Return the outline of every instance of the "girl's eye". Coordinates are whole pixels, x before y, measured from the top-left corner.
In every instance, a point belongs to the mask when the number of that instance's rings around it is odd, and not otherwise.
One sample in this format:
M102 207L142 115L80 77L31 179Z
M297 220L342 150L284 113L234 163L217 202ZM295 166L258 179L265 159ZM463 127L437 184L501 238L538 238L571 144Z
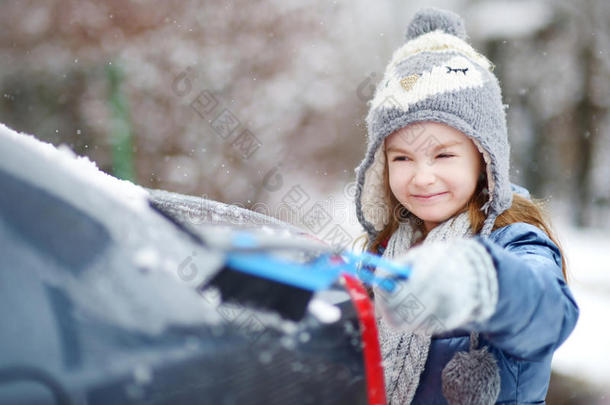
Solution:
M397 156L393 158L392 161L406 161L408 158L404 156Z
M446 154L446 153L444 154L440 154L436 157L445 158L447 158L455 156L456 155L450 154Z

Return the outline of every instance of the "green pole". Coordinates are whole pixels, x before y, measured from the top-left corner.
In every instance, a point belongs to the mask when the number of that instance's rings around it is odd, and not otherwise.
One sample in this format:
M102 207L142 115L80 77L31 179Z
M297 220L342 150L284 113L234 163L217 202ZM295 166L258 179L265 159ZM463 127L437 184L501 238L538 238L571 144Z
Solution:
M133 138L129 114L129 104L126 95L122 92L121 87L123 80L123 74L121 70L118 66L109 63L106 67L106 74L110 84L109 105L111 116L110 134L112 146L113 174L118 178L131 181L135 181L135 176L133 164Z

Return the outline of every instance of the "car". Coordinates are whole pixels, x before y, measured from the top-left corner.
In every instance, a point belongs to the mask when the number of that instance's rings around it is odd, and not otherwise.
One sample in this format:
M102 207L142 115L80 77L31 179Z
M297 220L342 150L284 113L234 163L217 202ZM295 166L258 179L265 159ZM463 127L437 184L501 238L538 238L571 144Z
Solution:
M146 189L102 172L86 158L77 156L65 147L58 148L0 124L0 379L0 404L374 404L384 404L383 375L372 306L358 278L345 274L333 278L322 288L307 291L297 300L281 291L296 291L293 284L242 271L254 262L268 266L306 267L329 252L329 247L296 227L238 207L161 190ZM227 276L234 290L219 287L218 279ZM257 285L272 287L254 292L253 299L243 299ZM266 305L256 305L256 293L266 299Z

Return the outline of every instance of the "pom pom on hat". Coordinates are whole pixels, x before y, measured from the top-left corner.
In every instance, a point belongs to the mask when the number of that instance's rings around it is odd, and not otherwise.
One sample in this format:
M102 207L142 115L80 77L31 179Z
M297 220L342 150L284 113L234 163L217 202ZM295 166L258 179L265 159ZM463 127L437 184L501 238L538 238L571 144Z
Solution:
M434 8L425 8L416 13L407 28L406 37L407 41L415 38L421 35L438 30L442 30L444 32L458 37L463 40L467 40L467 36L464 21L459 15L450 11Z

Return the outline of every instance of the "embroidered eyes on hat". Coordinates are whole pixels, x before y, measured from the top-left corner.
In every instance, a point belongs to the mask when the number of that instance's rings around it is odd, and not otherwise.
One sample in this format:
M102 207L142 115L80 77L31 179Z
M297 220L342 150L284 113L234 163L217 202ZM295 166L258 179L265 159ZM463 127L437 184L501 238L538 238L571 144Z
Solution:
M483 209L487 216L481 234L490 234L497 216L512 205L512 193L509 177L509 146L507 136L505 112L498 81L493 72L493 64L468 44L464 21L460 16L450 11L427 7L417 13L407 27L406 42L394 52L382 79L378 84L367 115L368 145L364 159L357 168L356 211L359 220L371 239L388 224L391 213L390 202L386 199L384 186L385 154L382 147L385 138L395 131L412 123L426 121L440 122L459 130L472 140L484 157L487 173L489 197ZM427 142L425 133L414 138L414 142Z

